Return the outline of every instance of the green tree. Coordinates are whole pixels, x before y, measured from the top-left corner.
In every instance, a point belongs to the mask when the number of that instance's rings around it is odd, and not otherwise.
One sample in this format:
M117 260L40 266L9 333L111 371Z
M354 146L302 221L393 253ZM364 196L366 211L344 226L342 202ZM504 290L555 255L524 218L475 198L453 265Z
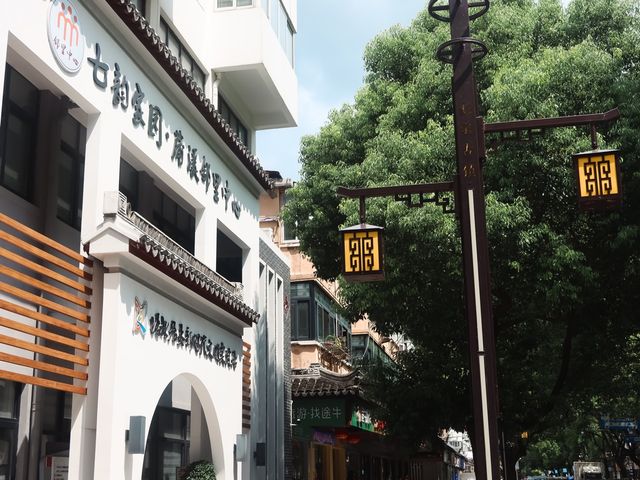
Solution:
M575 0L564 10L559 0L505 0L492 2L489 12L472 24L472 35L488 44L489 55L475 64L480 108L487 122L599 112L618 106L623 116L612 128L598 132L601 147L620 147L623 153L624 206L617 212L588 214L578 212L570 154L591 149L588 132L583 128L556 129L525 143L505 142L489 149L484 168L502 424L511 465L525 452L519 433L527 430L533 443L574 418L574 413L616 415L629 392L622 379L640 373L637 361L623 376L623 351L640 331L637 310L640 280L640 136L639 72L640 36L638 4L630 0ZM284 216L290 223L297 222L297 236L322 278L339 278L340 227L358 223L357 202L337 198L336 186L363 187L450 180L455 174L451 93L451 68L433 58L437 46L449 38L448 26L431 18L425 9L408 28L393 27L372 40L364 52L367 79L352 103L332 112L319 133L301 140L301 180L293 189ZM415 443L439 427L470 428L467 328L463 312L460 240L457 220L432 204L411 210L389 198L367 200L367 222L385 227L386 281L374 284L341 284L348 316L355 319L367 314L381 333L403 333L413 340L417 348L404 354L397 365L377 368L367 377L370 393L381 402L379 416L386 419L389 431Z

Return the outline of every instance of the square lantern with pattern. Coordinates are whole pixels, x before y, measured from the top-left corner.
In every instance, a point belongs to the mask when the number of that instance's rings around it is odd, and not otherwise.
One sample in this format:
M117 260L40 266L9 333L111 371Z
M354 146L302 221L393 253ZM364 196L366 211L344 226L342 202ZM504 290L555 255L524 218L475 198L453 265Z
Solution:
M348 281L355 282L384 280L383 250L383 228L376 226L362 223L357 225L340 230L342 236L343 246L343 264L342 268L344 278Z
M575 169L578 186L578 200L581 210L604 210L619 207L622 199L621 191L619 165L619 150L594 150L573 155Z

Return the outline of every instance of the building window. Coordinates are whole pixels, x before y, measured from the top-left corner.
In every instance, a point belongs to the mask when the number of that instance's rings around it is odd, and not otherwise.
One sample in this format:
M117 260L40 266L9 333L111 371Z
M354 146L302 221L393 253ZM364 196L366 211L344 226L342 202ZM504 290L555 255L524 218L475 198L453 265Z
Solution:
M15 467L17 447L17 439L20 397L23 385L18 383L5 380L0 380L0 479L11 479L15 477Z
M309 300L298 300L293 302L292 317L292 340L308 340L310 337L309 324L310 317Z
M131 210L138 211L138 206L139 176L137 171L128 163L122 159L120 161L119 188L119 191L125 195L129 204L131 205Z
M153 224L159 229L187 251L192 254L194 253L195 236L195 217L188 212L163 192L156 188L156 199L153 206Z
M67 113L62 122L60 151L58 165L57 217L61 220L78 230L80 229L82 213L83 184L86 138L86 128Z
M6 70L4 84L4 100L3 104L0 131L0 184L4 187L27 200L32 201L33 178L35 158L35 148L37 141L37 131L39 100L39 92L36 87L9 65L6 65Z
M253 0L217 0L217 7L220 8L228 8L235 7L252 6L253 4Z
M249 141L248 130L245 126L239 119L223 98L219 94L218 101L218 111L245 146L250 147Z
M144 460L142 479L147 480L163 479L174 480L178 478L177 473L180 468L188 464L190 443L190 411L158 406L154 414L149 431Z
M241 247L237 245L234 241L218 229L217 237L216 272L229 281L242 283L243 252Z
M298 240L297 236L295 235L295 231L297 226L297 222L292 223L290 222L285 222L284 219L281 223L281 228L283 229L282 236L282 240L286 242L293 242ZM282 195L283 203L281 209L287 204L290 199L290 197L287 190Z
M265 6L271 25L287 57L287 58L292 66L294 65L294 60L293 56L294 48L294 32L292 23L290 21L286 11L280 0L268 0L268 5Z
M144 16L146 16L147 12L146 11L146 0L130 0L131 4L135 6L138 11Z
M205 73L198 65L184 44L180 40L173 30L169 26L167 22L162 18L160 18L160 30L159 34L161 39L169 48L179 61L182 67L188 71L198 86L203 90L206 77Z

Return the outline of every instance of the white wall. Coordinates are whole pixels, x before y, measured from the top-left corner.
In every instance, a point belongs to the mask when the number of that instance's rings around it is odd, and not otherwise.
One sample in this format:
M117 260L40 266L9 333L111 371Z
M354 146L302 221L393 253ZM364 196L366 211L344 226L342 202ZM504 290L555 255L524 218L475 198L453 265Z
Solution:
M163 295L118 273L105 274L103 313L102 331L100 384L98 388L96 443L99 447L96 451L93 476L94 480L110 480L115 478L138 479L142 472L143 455L127 454L124 436L129 424L129 416L145 415L147 434L158 401L166 386L176 377L181 376L192 384L202 406L209 430L214 463L220 480L232 478L235 435L241 432L242 341L239 337L216 326L207 320L167 299ZM175 320L189 326L192 332L204 334L216 343L222 342L239 354L239 363L234 371L187 350L158 339L133 333L135 297L147 303L147 317L160 312L168 321Z

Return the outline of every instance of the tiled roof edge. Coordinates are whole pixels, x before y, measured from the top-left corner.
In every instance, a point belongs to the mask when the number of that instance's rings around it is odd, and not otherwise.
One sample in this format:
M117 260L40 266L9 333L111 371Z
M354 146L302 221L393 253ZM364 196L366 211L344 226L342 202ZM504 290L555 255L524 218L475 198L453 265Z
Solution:
M180 88L221 138L251 174L265 190L269 190L273 187L267 171L262 168L257 157L251 153L228 124L214 107L210 100L187 71L181 66L179 61L171 52L141 13L127 0L105 0L114 11L147 49Z
M154 251L151 245L143 241L139 242L130 239L129 246L129 252L153 266L157 269L219 307L243 321L246 325L251 326L258 321L260 315L251 308L222 288L212 283L205 282L191 271L171 262L167 262L162 259L159 251Z

